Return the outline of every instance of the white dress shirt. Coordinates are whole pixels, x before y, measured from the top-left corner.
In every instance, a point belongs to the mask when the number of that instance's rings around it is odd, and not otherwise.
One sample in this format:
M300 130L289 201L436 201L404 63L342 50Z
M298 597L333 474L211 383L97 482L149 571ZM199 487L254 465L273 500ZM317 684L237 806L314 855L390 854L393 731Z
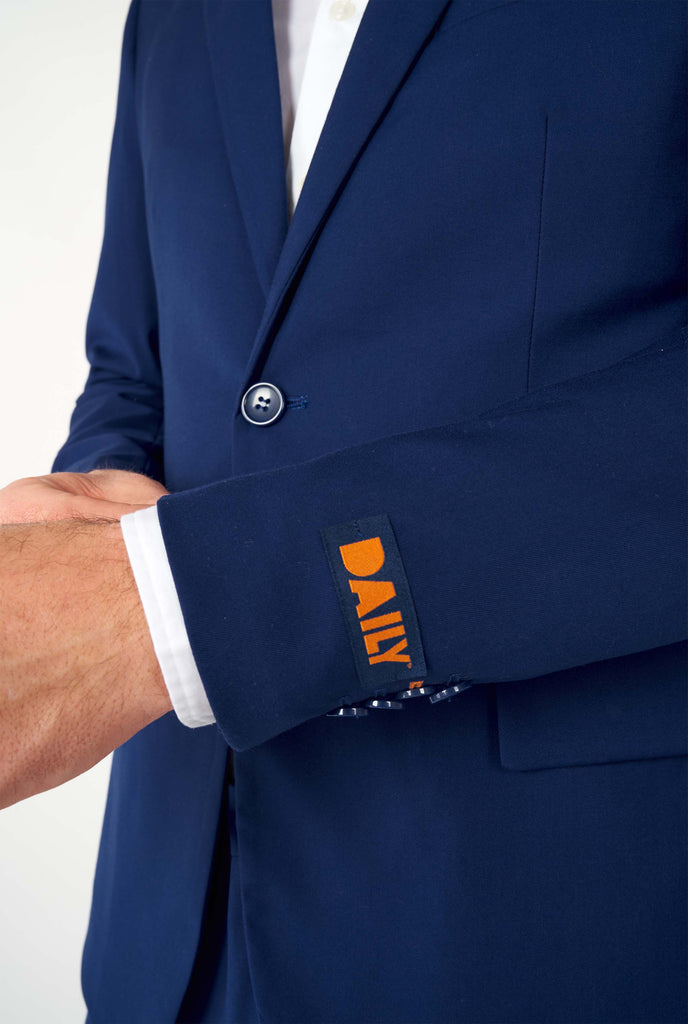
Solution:
M289 207L291 215L297 202L340 78L368 0L272 0L272 6L281 101ZM121 526L125 543L160 667L176 714L184 725L195 727L213 724L215 720L192 654L155 507L121 517Z

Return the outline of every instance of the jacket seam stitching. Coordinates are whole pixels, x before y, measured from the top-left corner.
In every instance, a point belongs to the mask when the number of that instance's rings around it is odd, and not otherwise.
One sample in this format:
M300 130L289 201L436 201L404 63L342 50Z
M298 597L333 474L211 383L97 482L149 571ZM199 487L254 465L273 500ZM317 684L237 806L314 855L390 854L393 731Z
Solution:
M530 383L535 319L537 303L540 272L544 195L548 150L548 125L549 119L547 115L545 118L543 152L538 215L538 228L534 288L530 322L526 380L526 392L530 392Z

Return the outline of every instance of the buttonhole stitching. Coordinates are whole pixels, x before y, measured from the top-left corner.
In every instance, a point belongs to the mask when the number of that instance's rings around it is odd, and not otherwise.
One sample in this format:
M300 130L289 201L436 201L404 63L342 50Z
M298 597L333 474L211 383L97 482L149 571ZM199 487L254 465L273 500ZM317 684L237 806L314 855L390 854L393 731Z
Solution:
M289 410L297 410L304 409L308 406L309 400L308 395L303 395L292 398L288 398L286 401L286 408Z

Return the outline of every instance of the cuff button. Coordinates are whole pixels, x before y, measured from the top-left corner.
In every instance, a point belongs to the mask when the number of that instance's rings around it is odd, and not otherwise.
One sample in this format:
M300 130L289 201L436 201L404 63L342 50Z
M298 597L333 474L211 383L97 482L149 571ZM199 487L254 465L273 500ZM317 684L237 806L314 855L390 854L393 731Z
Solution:
M396 700L402 700L400 701L431 695L435 692L435 687L429 686L421 686L399 692L394 695Z
M366 701L364 706L367 708L387 710L396 709L403 709L404 705L401 701L381 698L376 698Z
M351 706L342 706L332 711L327 713L326 717L353 718L365 717L368 713L367 707Z
M470 688L471 688L472 684L467 682L462 682L460 683L454 684L433 694L430 698L430 703L436 703L448 700Z

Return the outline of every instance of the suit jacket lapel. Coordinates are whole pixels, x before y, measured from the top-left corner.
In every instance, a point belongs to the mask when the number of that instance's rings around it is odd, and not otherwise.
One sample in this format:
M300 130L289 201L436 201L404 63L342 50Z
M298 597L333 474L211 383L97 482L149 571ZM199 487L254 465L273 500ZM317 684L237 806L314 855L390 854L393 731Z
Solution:
M346 182L358 158L442 15L450 0L369 0L324 126L286 237L268 296L264 316L257 334L247 370L247 379L254 375L266 344L270 342L276 320L283 302L323 224Z
M267 294L287 231L288 219L280 96L272 17L271 0L205 0L207 39L220 118L229 161L262 291Z
M518 0L369 0L304 183L270 290L268 304L279 299L338 197L366 145L450 5L459 21L465 21L492 9L514 3Z
M324 126L291 223L287 231L288 218L279 86L270 0L205 0L208 38L220 112L230 162L260 280L266 293L266 306L247 365L246 380L253 378L279 323L280 314L329 213L345 185L359 157L451 3L461 21L516 0L369 0Z

